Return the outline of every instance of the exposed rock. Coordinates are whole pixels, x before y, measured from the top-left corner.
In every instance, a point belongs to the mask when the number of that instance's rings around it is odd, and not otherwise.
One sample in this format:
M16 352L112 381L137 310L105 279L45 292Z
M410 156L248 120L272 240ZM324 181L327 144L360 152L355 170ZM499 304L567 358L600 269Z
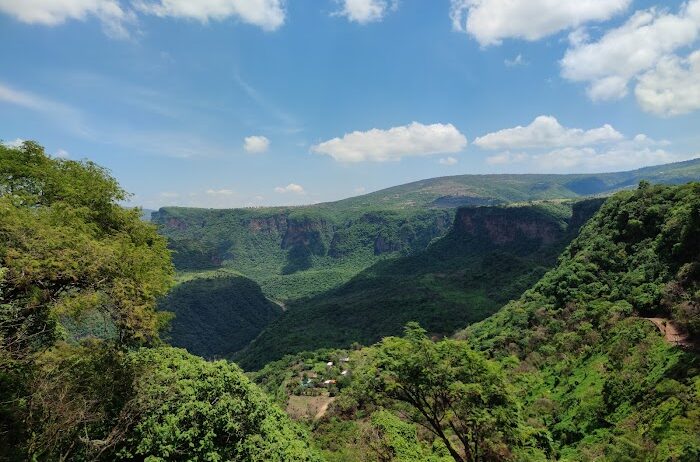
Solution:
M543 244L550 244L560 239L564 232L560 224L549 217L534 213L523 213L523 211L531 211L527 208L517 208L463 208L458 211L455 221L455 232L467 235L485 237L490 242L496 245L502 245L514 242L522 238L539 241Z

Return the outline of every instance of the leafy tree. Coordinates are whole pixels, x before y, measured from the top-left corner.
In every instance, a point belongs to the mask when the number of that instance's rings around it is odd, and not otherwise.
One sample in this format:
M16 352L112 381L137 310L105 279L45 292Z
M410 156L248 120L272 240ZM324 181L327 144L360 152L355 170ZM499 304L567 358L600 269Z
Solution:
M110 175L96 164L50 158L37 143L27 142L17 149L0 145L0 460L150 460L317 461L301 432L243 374L237 366L224 362L210 363L179 350L146 348L159 345L158 333L169 317L155 309L156 302L171 286L173 269L165 241L152 225L141 222L139 210L127 210L118 203L127 196ZM80 332L73 330L80 321L103 319L111 329L81 327ZM100 336L102 332L116 332L115 336Z
M31 397L29 418L32 430L29 447L30 457L52 460L146 460L154 461L205 460L256 461L317 461L317 457L306 441L304 433L256 387L250 382L236 365L224 361L208 362L175 348L143 348L129 352L116 351L107 344L93 340L81 346L61 345L43 354L37 363L41 371L33 382L34 392Z
M432 432L445 446L454 460L459 462L508 459L511 455L509 447L520 445L521 422L517 402L498 367L470 348L465 342L446 339L436 342L431 341L417 324L411 323L406 326L405 337L387 337L369 352L365 363L357 374L358 380L356 386L363 390L369 390L377 402L398 402L406 405L405 412L411 420Z

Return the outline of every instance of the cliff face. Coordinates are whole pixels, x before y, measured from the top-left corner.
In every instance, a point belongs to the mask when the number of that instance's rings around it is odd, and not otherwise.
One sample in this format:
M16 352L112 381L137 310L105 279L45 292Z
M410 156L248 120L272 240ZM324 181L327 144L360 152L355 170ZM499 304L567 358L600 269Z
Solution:
M563 236L565 229L561 223L549 217L533 213L527 213L529 209L517 208L466 208L458 210L455 222L455 232L460 235L477 237L491 244L502 245L524 239L538 241L542 244L550 244L558 240Z
M286 214L279 214L269 217L258 217L249 219L246 226L249 232L254 235L265 234L263 235L279 234L283 234L286 232L288 224Z
M500 246L511 244L533 243L545 246L560 242L573 233L577 233L579 228L596 212L603 203L604 199L592 199L579 202L572 205L570 214L562 215L544 213L539 206L462 208L458 210L455 218L454 231L457 235L478 239L481 244Z

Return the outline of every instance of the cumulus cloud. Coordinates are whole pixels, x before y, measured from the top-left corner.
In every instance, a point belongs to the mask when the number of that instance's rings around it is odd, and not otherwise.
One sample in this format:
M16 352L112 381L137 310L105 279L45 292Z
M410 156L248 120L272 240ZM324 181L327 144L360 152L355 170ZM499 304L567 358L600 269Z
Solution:
M274 188L274 191L278 193L282 193L305 194L305 192L304 188L300 185L293 183L291 183L286 186L282 187L278 187Z
M282 26L285 20L284 0L147 0L140 0L134 4L138 10L147 14L151 14L161 17L172 17L190 19L205 22L212 20L223 20L233 17L243 22L257 26L270 31L275 30Z
M123 8L118 0L0 0L0 12L7 14L24 23L54 26L64 23L69 20L84 20L89 17L95 17L100 20L107 35L116 38L125 38L129 36L127 24L136 20L133 12Z
M346 17L349 21L356 22L360 24L368 24L366 23L381 21L388 11L395 10L398 6L398 0L342 0L342 9L335 14Z
M588 172L593 173L625 170L690 159L694 155L681 155L670 152L664 148L670 143L666 141L657 141L643 134L639 134L631 139L625 139L601 146L567 146L530 152L516 152L506 151L486 158L486 163L499 166L516 165L527 168L532 171L543 172Z
M630 81L658 65L676 50L694 43L700 35L700 0L691 0L682 5L677 14L655 8L635 12L622 26L607 31L596 41L589 42L585 35L577 36L561 61L562 75L568 80L587 83L587 93L592 100L609 100L622 98L627 94ZM662 83L668 79L656 79L656 83ZM655 79L651 76L648 81Z
M578 148L570 147L554 150L539 154L515 154L505 153L487 158L487 163L494 165L527 164L533 171L566 173L575 172L597 173L626 170L690 159L696 157L692 155L678 155L662 149L645 148L633 149L623 146L615 146L604 149L598 149L591 147L584 147Z
M624 136L607 123L601 127L588 130L576 128L567 128L562 126L555 117L542 115L536 118L527 126L518 126L490 133L475 139L474 144L482 148L491 150L504 149L548 148L570 146L579 146L611 142L621 140Z
M450 16L455 30L465 32L471 35L483 46L500 44L503 39L514 38L534 41L566 29L572 28L591 21L604 21L624 11L630 4L632 0L579 0L573 1L551 0L451 0Z
M264 136L249 136L244 139L244 151L251 153L262 153L266 152L269 148L270 143L269 139Z
M635 94L638 102L645 111L662 116L673 116L687 113L700 109L700 49L690 54L688 58L684 59L674 56L662 58L654 69L642 75L635 89Z
M70 155L67 150L62 149L58 149L54 155L54 157L63 159L67 159L71 156Z
M335 138L312 146L311 151L320 154L328 155L341 162L352 162L373 161L377 162L392 161L397 161L404 157L413 156L426 156L436 154L452 153L459 152L467 146L467 139L451 124L438 124L426 125L416 122L404 126L394 127L387 130L373 129L366 131L357 131L346 134L341 138Z
M454 157L450 156L449 156L445 158L441 158L439 161L439 164L447 166L451 166L457 164L459 160Z

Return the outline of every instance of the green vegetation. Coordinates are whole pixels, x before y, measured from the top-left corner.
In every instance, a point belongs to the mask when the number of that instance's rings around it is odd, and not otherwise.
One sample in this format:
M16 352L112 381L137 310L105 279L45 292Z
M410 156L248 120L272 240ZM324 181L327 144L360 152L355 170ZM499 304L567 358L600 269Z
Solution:
M433 342L426 335L425 331L413 323L408 325L404 338L389 337L367 351L363 364L355 374L355 394L389 406L405 407L408 419L428 429L447 449L456 462L470 462L482 460L511 460L512 450L520 446L524 437L517 401L499 368L469 347L466 343L449 339Z
M191 353L208 358L227 356L241 349L254 339L266 325L281 315L282 308L264 297L258 285L253 281L244 277L224 273L207 277L194 278L180 283L165 297L158 302L161 309L172 312L175 316L165 337L174 346L185 348Z
M677 187L652 186L643 182L637 191L620 193L609 199L562 256L558 267L549 273L519 300L510 304L494 316L467 329L462 335L478 348L504 364L517 387L532 425L550 431L562 460L697 460L700 455L700 381L698 357L663 339L654 325L638 316L665 317L687 331L689 344L698 341L700 262L699 239L700 183Z
M105 170L91 163L52 159L34 142L15 148L0 146L0 460L187 460L381 462L390 461L696 461L700 455L700 258L700 183L670 187L641 182L636 190L619 192L607 200L548 201L508 206L359 213L339 227L340 214L296 209L258 222L241 216L260 211L211 211L216 241L225 236L229 218L245 228L230 234L221 268L194 269L179 276L179 285L167 295L175 279L166 240L135 211L119 206L126 194ZM258 335L242 356L246 365L261 366L269 358L281 358L247 377L237 365L226 361L210 362L179 349L163 346L159 336L171 318L170 309L178 316L170 334L206 355L230 354ZM182 222L168 222L171 229L191 230L170 240L188 242L190 263L198 261L196 243L214 231L191 225L199 211ZM237 272L240 267L258 276L271 270L265 286ZM287 294L288 312L267 298L272 294ZM403 337L380 337L400 331L403 323L418 320L427 328L409 322ZM459 325L470 324L454 338L445 338ZM302 352L319 346L352 348ZM293 423L278 405L302 422ZM379 343L363 349L356 341ZM320 285L326 274L337 277Z
M469 426L483 418L491 428L480 460L643 461L696 461L700 455L700 365L697 357L700 273L699 224L700 183L671 187L641 184L638 190L619 193L607 200L563 253L556 268L548 272L533 288L492 316L458 334L458 340L429 341L422 330L410 325L405 338L386 338L374 346L349 352L348 380L325 415L310 422L314 439L329 461L416 461L406 450L427 460L470 460L463 447L475 444ZM293 392L301 364L331 356L333 351L297 354L269 364L253 375L254 380L275 393L280 403ZM655 325L641 316L660 318L679 328L684 337L680 345L662 335ZM458 454L449 455L447 443L434 430L439 427ZM468 419L465 426L457 424L461 415ZM494 405L479 408L500 395ZM494 214L496 209L484 209L479 213ZM501 405L507 408L490 417Z
M407 322L418 321L432 333L449 336L464 325L484 319L510 300L518 297L556 263L557 256L575 235L579 226L595 212L601 200L590 200L573 204L569 202L550 202L529 206L459 209L453 230L421 252L408 256L382 261L363 271L347 283L334 290L289 304L288 309L278 320L272 323L244 350L233 357L246 369L255 369L286 354L318 348L347 348L355 341L367 345L378 341L382 336L400 333ZM461 220L469 220L477 226L471 230ZM528 234L512 234L520 225Z
M155 227L142 221L139 210L127 210L118 204L127 195L106 171L91 163L49 158L38 144L27 142L17 149L0 145L0 460L196 460L297 461L319 460L304 438L304 434L251 383L237 366L224 362L209 363L180 350L159 347L158 333L170 316L155 309L156 299L165 294L172 283L173 268L164 238L157 235Z
M353 340L369 344L384 336L398 333L406 322L416 320L434 333L448 334L469 323L482 319L510 300L518 297L550 268L568 240L544 250L481 249L482 241L467 242L448 236L441 244L433 245L437 239L447 236L458 206L489 206L519 203L527 213L538 213L558 219L572 211L565 205L557 205L562 199L605 194L636 185L640 178L671 184L700 179L700 159L628 172L592 175L467 175L424 180L341 201L310 206L220 210L167 207L151 215L174 254L174 263L183 277L198 277L218 272L236 274L256 281L265 296L290 308L249 351L237 357L247 367L257 367L284 354L323 347L347 347ZM230 343L217 350L200 350L212 356L230 355ZM191 345L193 340L183 340L173 333L174 345ZM184 318L187 307L180 304L179 313Z

